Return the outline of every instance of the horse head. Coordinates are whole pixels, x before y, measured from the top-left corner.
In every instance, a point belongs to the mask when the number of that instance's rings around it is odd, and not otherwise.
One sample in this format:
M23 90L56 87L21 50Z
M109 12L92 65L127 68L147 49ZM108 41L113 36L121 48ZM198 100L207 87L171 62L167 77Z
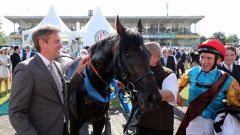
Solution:
M144 46L144 42L143 38L140 33L132 29L126 28L120 22L118 17L117 16L116 23L116 27L118 35L120 36L119 41L119 48L116 56L117 74L116 72L117 78L117 79L124 83L127 87L128 90L136 97L139 104L141 108L145 111L154 109L158 106L161 101L161 95L159 94L157 85L154 78L153 73L150 68L150 54L146 47ZM142 26L141 21L141 19L138 24L138 26ZM138 28L139 31L142 28Z
M158 106L161 101L161 95L159 94L157 85L154 77L149 65L150 65L150 54L144 44L143 38L141 34L133 29L123 27L117 16L116 23L116 27L117 33L109 36L97 42L91 47L90 54L91 58L90 63L85 69L85 71L89 78L90 82L94 88L96 88L103 97L107 97L110 93L109 85L114 78L124 83L127 88L133 96L138 102L140 106L144 110L150 110L154 109ZM76 70L77 66L79 62L79 59L75 59L70 66L64 69L67 69L65 73L68 79L72 78L72 77ZM143 26L139 24L138 26Z

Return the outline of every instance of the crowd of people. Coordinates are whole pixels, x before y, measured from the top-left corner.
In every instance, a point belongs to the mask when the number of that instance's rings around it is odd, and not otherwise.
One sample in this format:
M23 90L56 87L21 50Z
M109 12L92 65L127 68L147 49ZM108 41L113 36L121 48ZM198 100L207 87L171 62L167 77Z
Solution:
M19 46L9 47L1 47L0 52L0 84L2 84L3 81L4 83L5 89L8 90L10 89L9 86L8 82L11 82L12 78L12 73L14 69L18 63L27 59L34 56L35 55L35 51L31 50L30 45L26 45L24 49L21 51ZM0 90L2 89L1 87L2 85L0 85Z
M236 108L240 108L240 98L239 100L240 90L239 84L240 78L240 68L237 57L238 53L237 49L232 46L224 45L219 41L215 39L210 39L197 46L196 50L188 51L181 49L161 48L160 44L153 42L148 42L144 44L152 56L149 64L154 74L162 99L159 109L143 113L137 120L136 135L174 135L174 107L178 105L181 106L187 104L188 108L186 113L176 135L214 135L214 121L217 116L217 111L227 106ZM1 82L7 83L7 78L11 76L9 70L13 70L12 89L9 106L9 116L11 124L19 135L68 135L68 108L66 102L66 96L67 90L62 69L58 63L53 60L60 56L60 50L63 46L61 42L58 29L52 26L46 26L35 31L32 37L36 51L32 52L30 46L26 45L25 52L21 51L18 46L14 46L14 52L9 51L5 48L1 48L0 63ZM83 50L81 55L85 59L80 62L75 78L79 77L83 68L88 62L87 51ZM189 93L187 101L184 101L179 94L189 83ZM190 69L186 69L186 65L190 65ZM224 98L228 101L226 103L222 102Z

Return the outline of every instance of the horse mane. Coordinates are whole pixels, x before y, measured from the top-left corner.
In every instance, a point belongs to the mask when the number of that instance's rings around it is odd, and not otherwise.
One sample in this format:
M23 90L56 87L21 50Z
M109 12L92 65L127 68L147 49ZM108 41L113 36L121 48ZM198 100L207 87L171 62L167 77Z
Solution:
M116 34L112 34L102 40L98 41L94 44L92 46L89 53L92 55L92 53L93 55L95 51L100 49L104 49L104 48L108 46L106 45L114 45L114 44L119 38L120 37Z

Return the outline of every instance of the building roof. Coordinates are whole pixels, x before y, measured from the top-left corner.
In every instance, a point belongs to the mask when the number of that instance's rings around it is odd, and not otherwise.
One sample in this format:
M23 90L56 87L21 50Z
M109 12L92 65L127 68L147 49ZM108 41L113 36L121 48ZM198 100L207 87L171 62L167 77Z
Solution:
M133 22L134 24L140 19L142 19L143 24L148 23L153 23L151 24L162 22L160 23L173 22L185 22L196 23L205 17L203 16L118 16L121 18L122 22L126 22L130 23ZM43 16L3 16L13 22L17 23L24 22L39 22L45 17ZM87 23L91 17L92 16L60 16L60 17L65 23L68 22L75 22L80 21L78 22L83 22ZM115 22L116 16L105 16L109 23L111 23Z
M70 29L68 28L57 14L55 11L54 7L52 6L51 6L47 14L41 21L38 25L31 29L27 30L28 31L33 31L39 28L44 25L49 24L53 25L57 27L62 31L70 31Z
M98 6L95 12L91 18L84 27L82 27L79 32L81 36L82 34L83 40L83 46L90 46L94 44L96 42L104 38L110 34L115 33L115 30L113 28L106 19L103 15L99 7Z

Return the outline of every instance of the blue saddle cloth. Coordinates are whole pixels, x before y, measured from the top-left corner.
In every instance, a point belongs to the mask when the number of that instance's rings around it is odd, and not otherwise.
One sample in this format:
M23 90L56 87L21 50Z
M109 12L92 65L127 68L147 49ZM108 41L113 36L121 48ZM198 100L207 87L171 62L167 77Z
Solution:
M109 96L103 97L92 85L86 72L86 67L83 71L84 77L84 84L86 88L88 95L93 99L100 102L105 103L109 102L109 101L115 97L115 94L113 93L112 92Z
M111 102L109 101L116 97L117 94L118 96L118 100L120 104L120 105L126 113L130 113L132 109L132 104L128 97L126 97L124 92L120 89L118 87L117 82L114 78L111 82L110 87L113 87L113 91L109 96L105 97L102 96L92 85L90 81L85 68L83 71L84 76L84 83L87 90L88 95L93 99L100 102L104 103ZM71 80L74 75L75 74L80 62L80 60L74 60L72 64L70 66L67 71L65 71L66 80Z
M111 100L116 97L117 94L118 96L118 100L120 104L120 105L126 113L130 113L132 109L132 104L128 97L126 97L124 92L122 91L124 90L119 89L117 83L117 82L114 78L111 82L110 85L111 88L112 86L114 90L113 91L109 96L105 97L104 97L94 88L90 82L90 81L86 72L86 69L84 69L83 73L85 77L84 79L84 83L87 90L88 95L93 99L97 101L105 103L110 102L110 100Z

